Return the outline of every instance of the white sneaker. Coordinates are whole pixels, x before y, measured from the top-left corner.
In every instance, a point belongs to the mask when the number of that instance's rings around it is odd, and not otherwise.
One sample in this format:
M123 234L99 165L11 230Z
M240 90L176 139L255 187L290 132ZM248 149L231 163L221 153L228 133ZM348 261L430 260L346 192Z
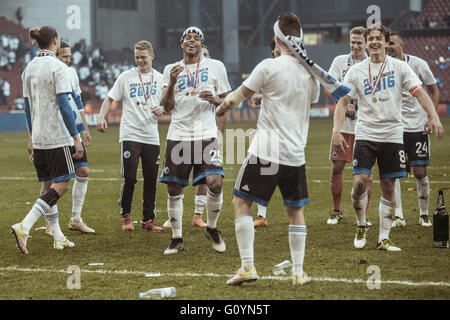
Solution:
M328 220L327 219L327 224L331 225L335 225L336 224L341 220L342 220L343 216L342 211L333 210L330 214Z
M405 219L401 219L401 218L396 216L394 219L393 224L392 222L391 228L399 228L404 227L406 226L406 222Z
M182 238L175 238L171 239L171 242L169 246L164 252L165 255L178 253L184 249L184 246Z
M94 234L95 232L95 230L89 227L80 219L79 221L70 221L68 225L68 227L70 230L79 231L86 234Z
M62 250L66 248L71 248L75 247L75 244L67 239L66 240L62 242L58 241L55 240L54 243L53 248L58 250Z
M206 227L205 232L206 237L211 239L213 243L212 246L218 253L222 253L226 251L226 247L225 243L221 237L217 228L214 228L214 229Z
M357 228L357 232L354 239L354 244L355 248L360 249L364 248L364 247L366 243L366 235L368 228L364 226L358 226Z
M394 252L398 252L401 251L401 248L395 246L392 241L388 239L384 239L379 243L377 243L377 250L382 250Z
M429 219L428 215L421 215L419 220L419 224L421 224L421 226L426 227L431 227L432 225L431 221Z
M255 268L253 266L253 268L246 272L245 272L241 269L238 270L236 275L228 280L227 280L226 284L229 285L240 285L245 282L252 282L257 280L258 276Z
M165 221L162 227L168 229L172 228L171 227L171 223L169 218L167 221Z
M28 254L28 251L26 247L27 241L27 240L29 236L22 231L22 228L21 223L18 223L11 226L10 232L15 236L18 248L22 254Z

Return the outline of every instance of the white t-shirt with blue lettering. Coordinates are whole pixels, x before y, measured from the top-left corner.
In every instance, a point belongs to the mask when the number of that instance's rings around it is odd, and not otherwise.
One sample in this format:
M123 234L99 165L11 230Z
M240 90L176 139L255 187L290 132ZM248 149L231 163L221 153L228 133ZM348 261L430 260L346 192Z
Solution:
M153 86L152 83L152 72L146 73L141 73L142 83L141 83L137 67L120 73L120 75L107 95L115 101L122 101L122 116L120 124L120 129L119 142L126 141L131 141L148 144L156 145L160 144L158 129L158 117L151 112L152 107L161 105L163 78L162 74L153 69ZM145 98L142 84L145 89L145 95L149 97L147 101L148 107L145 111L144 106Z
M423 84L406 62L387 56L386 57L387 61L376 91L373 95L371 87L374 85L383 63L372 63L369 58L351 67L345 76L343 84L349 87L352 90L347 94L352 98L358 100L358 117L355 128L355 140L366 140L378 142L403 143L402 102L402 91L406 90L410 91ZM369 84L369 62L371 70L372 85ZM372 100L376 98L375 102Z
M178 79L175 88L175 104L167 136L167 140L182 141L191 141L208 139L217 137L217 127L215 115L216 106L206 101L199 98L199 91L209 91L218 96L228 92L232 89L229 84L226 70L224 65L221 61L207 58L203 58L198 66L198 73L197 70L197 63L193 64L188 64L185 69L178 75ZM178 65L185 66L183 60L172 64L167 65L164 70L164 86L168 85L170 81L170 71L174 65ZM190 93L194 89L192 84L196 85L196 93L193 97ZM197 83L194 82L195 74L197 74ZM186 68L192 77L190 81Z

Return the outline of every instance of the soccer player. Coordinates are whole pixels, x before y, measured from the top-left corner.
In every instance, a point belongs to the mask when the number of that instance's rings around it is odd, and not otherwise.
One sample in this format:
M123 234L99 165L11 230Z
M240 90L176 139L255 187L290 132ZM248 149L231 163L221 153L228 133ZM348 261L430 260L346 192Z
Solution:
M402 107L403 137L405 150L409 164L413 169L414 176L416 180L417 192L420 211L419 222L422 226L427 227L433 226L428 216L429 200L429 180L427 174L427 167L430 162L430 142L429 135L423 135L424 126L428 119L426 112L420 106L417 100L405 90L402 97ZM391 33L389 44L387 48L387 53L391 56L406 62L409 65L426 87L436 110L437 110L439 99L439 90L434 77L427 63L420 58L403 52L403 41L400 35L396 33ZM395 217L392 227L402 227L406 226L401 203L401 195L400 180L396 178L395 187L396 202Z
M30 157L34 164L41 187L42 193L24 219L11 227L11 233L15 236L18 248L24 254L29 253L26 246L30 231L35 222L43 215L45 216L54 239L53 249L61 249L74 247L74 243L70 242L64 235L59 227L58 210L56 204L59 198L68 191L71 178L75 178L75 171L72 159L80 159L84 152L69 101L69 96L72 91L70 80L67 71L67 66L57 59L56 54L60 44L60 40L55 28L48 26L43 27L31 29L29 34L32 41L36 42L39 48L39 53L27 66L22 74L23 90L26 117L30 140L28 146Z
M81 98L81 90L77 73L73 68L68 67L68 72L72 86L72 94L68 97L73 111L76 116L75 120L78 131L83 133L84 142L82 141L84 152L83 158L74 160L74 164L76 176L72 190L72 216L68 226L70 230L79 231L86 234L95 233L95 230L87 226L81 217L81 213L87 190L89 171L85 146L86 147L90 147L92 140L87 122L85 117L84 108ZM61 41L60 47L57 53L57 58L69 67L71 59L71 49L68 43Z
M222 204L222 178L224 174L222 166L222 159L217 140L217 127L215 113L216 106L227 94L231 90L223 63L214 59L202 59L201 50L204 39L203 31L193 25L183 32L181 39L181 47L183 51L183 59L173 64L166 66L164 72L164 93L162 103L166 112L172 112L172 117L167 136L167 143L163 168L159 181L168 185L168 198L167 207L172 230L171 243L163 254L174 254L184 249L182 233L183 197L184 188L189 184L190 173L193 168L193 186L206 183L208 189L206 197L207 225L205 231L206 236L212 239L214 249L220 253L226 251L226 246L217 229L217 222Z
M349 93L340 99L336 107L332 140L333 146L338 154L345 155L345 149L348 145L341 133L342 124L345 117L345 110L351 99L357 99L359 107L358 112L358 118L355 128L355 144L353 154L353 163L354 185L351 193L354 207L358 222L357 231L354 241L354 247L361 249L365 247L367 230L365 212L367 201L367 186L372 167L377 160L380 175L381 195L379 206L379 234L376 248L380 250L395 251L402 251L399 247L395 246L389 238L389 233L394 217L395 203L394 186L396 178L406 176L405 154L403 144L403 129L401 116L402 102L402 91L407 90L416 98L428 115L427 132L435 132L437 139L443 138L444 130L430 98L422 88L420 80L409 66L405 62L386 55L385 51L389 41L389 32L383 25L378 28L369 29L365 36L369 54L369 58L351 67L344 79L344 85L352 89Z
M192 222L192 226L202 227L206 227L206 223L203 221L202 217L204 210L206 206L207 190L207 185L204 183L197 185L196 193L194 198L195 206L194 214ZM222 146L223 137L225 124L226 124L226 117L221 117L218 121L218 142L219 150L221 150ZM204 58L209 59L211 58L208 47L204 44L202 44L202 49ZM171 228L170 219L168 219L163 225L164 228ZM217 102L217 106L222 100L218 98L216 104Z
M290 251L293 264L292 271L292 284L302 285L310 281L309 276L303 272L303 265L307 230L304 215L304 206L309 203L305 166L305 155L304 150L307 140L310 105L318 101L320 84L298 61L284 42L278 36L275 40L280 50L280 57L266 59L259 63L240 87L230 94L215 112L219 115L236 106L245 99L249 99L257 90L262 90L261 112L257 124L257 131L248 150L248 154L238 174L233 192L233 203L235 215L235 231L242 264L236 275L227 281L227 285L236 285L257 280L258 276L254 264L254 227L250 209L253 202L267 205L276 187L280 188L290 223L288 230ZM281 31L286 37L290 35L300 37L300 19L292 13L284 13L279 17L278 24Z
M357 101L351 100L349 104L346 108L345 119L341 131L342 135L345 139L348 147L344 156L339 155L331 145L330 158L332 162L332 167L330 177L330 184L333 203L333 208L326 223L332 225L337 224L343 217L341 202L342 198L343 184L343 173L346 163L352 163L352 154L355 138L355 126L358 108ZM337 56L332 63L329 72L333 77L342 82L350 67L366 58L365 49L366 51L366 44L364 36L366 29L361 26L350 29L350 43L351 53ZM373 184L372 174L368 181L368 200L366 210L366 217ZM368 225L372 225L367 221Z
M254 223L254 227L266 227L268 226L268 222L266 218L267 206L257 203L257 215L253 223ZM280 50L276 45L275 38L273 38L270 45L271 49L271 54L272 58L276 58L276 57L280 56ZM261 104L262 94L263 93L259 92L253 95L251 99L252 101L255 105L259 105Z
M145 231L160 232L165 230L154 223L156 215L155 203L156 191L156 182L158 174L160 149L160 145L158 129L158 117L164 112L160 104L163 80L162 74L152 67L152 62L154 58L154 51L150 42L143 40L134 44L134 54L137 67L124 71L116 80L103 103L100 111L97 126L97 131L104 132L107 127L106 115L110 109L113 101L122 101L122 116L120 124L120 135L119 139L121 155L121 172L123 179L120 190L120 198L118 202L122 218L122 231L133 231L134 227L131 218L131 207L139 161L141 157L142 173L144 179L143 192L143 218L141 229Z

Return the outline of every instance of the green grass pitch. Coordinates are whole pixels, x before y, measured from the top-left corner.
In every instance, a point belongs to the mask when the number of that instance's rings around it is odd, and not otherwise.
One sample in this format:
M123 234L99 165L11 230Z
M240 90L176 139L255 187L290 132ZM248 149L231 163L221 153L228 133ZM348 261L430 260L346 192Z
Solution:
M409 177L402 180L402 201L407 225L405 229L391 229L391 239L403 249L400 253L380 252L375 250L378 232L378 207L380 188L377 167L373 170L375 180L369 214L373 227L369 230L366 248L360 250L354 249L355 218L350 199L352 172L349 165L344 172L343 223L333 226L326 225L326 221L332 205L329 184L330 162L328 158L332 119L313 119L310 124L308 144L306 148L307 173L310 202L305 209L308 230L304 269L314 280L308 285L297 287L291 285L288 275L277 277L271 273L274 265L290 258L288 239L288 220L279 191L275 191L267 211L269 227L255 230L255 265L260 277L258 281L237 287L229 287L224 283L241 265L235 236L234 215L231 204L233 184L240 164L225 164L224 201L218 225L228 250L220 255L213 250L202 229L191 227L194 205L194 187L185 188L183 227L185 250L179 254L166 256L163 252L170 242L171 232L149 233L140 230L140 224L135 224L134 232L123 232L117 202L121 180L118 135L118 128L109 128L106 134L100 134L92 127L93 144L87 151L91 174L82 216L87 223L98 232L94 235L85 235L68 230L67 226L71 213L71 191L58 201L61 228L68 238L76 244L76 248L59 251L52 249L52 238L36 228L44 226L44 218L40 219L33 228L28 243L29 255L21 255L9 230L11 225L22 220L38 196L40 189L34 168L27 158L27 132L0 132L1 149L0 160L0 209L0 299L138 299L138 293L154 288L174 286L178 291L175 299L190 300L251 300L354 299L450 299L449 250L432 248L432 228L424 228L418 225L419 213L414 179ZM440 142L431 137L432 150L431 165L428 170L431 185L430 214L435 212L438 189L450 187L450 118L443 118L442 121L448 135ZM158 182L157 193L157 222L160 226L167 218L167 186ZM141 221L142 178L139 170L134 196L132 215L134 221ZM69 289L67 283L70 276L66 271L69 266L76 266L81 270L80 289ZM379 289L369 289L366 282L371 276L369 266L378 266L381 283ZM160 127L161 160L164 154L167 126ZM256 123L228 124L227 129L254 128ZM160 276L146 277L145 273L160 273ZM104 263L100 266L90 266L89 263ZM255 204L252 213L257 213Z

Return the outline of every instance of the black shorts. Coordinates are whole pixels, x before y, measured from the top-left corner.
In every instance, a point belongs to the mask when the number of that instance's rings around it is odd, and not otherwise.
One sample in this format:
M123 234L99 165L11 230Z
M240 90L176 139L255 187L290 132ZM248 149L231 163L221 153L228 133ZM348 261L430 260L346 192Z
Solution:
M288 207L301 207L309 203L307 184L305 169L305 165L297 167L271 163L260 159L253 155L249 154L240 169L237 177L233 192L235 196L252 201L267 207L271 197L277 186L279 187L284 201L284 205ZM278 167L275 174L264 174L263 169Z
M72 156L75 152L74 147L65 146L53 149L34 149L34 166L35 166L39 182L47 182L45 181L58 182L65 181L75 177L75 169Z
M363 140L357 140L355 143L353 159L353 175L362 174L366 174L370 176L371 172L371 169L377 160L379 169L380 179L384 179L404 177L406 176L406 157L403 144L378 142Z
M186 187L189 183L189 179L190 173L193 167L193 176L192 185L205 184L207 175L219 175L224 176L222 164L222 157L216 139L212 139L192 141L179 141L167 140L163 169L160 176L159 181L163 183L168 183L173 182Z
M86 149L83 143L82 144L84 152L82 157L79 159L73 159L73 161L75 169L82 167L87 167L88 165L86 150Z
M428 166L430 163L430 142L429 135L425 135L421 132L404 132L404 146L407 157L407 161L410 166Z

